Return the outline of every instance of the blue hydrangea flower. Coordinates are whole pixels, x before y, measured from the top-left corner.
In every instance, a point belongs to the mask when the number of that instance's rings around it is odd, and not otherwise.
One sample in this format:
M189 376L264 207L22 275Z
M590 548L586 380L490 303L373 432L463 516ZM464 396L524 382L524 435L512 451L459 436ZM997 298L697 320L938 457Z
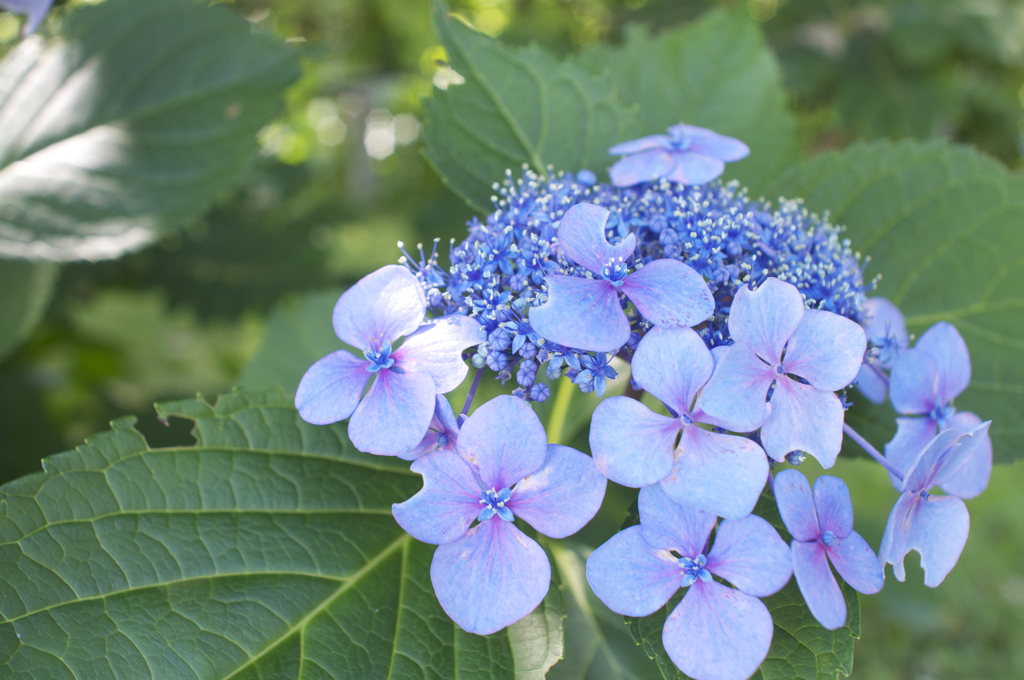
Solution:
M630 335L630 324L620 302L620 292L633 304L644 318L655 325L671 327L692 326L711 317L715 307L714 300L702 277L690 267L678 261L667 259L656 260L630 273L629 268L638 239L631 233L614 246L607 242L605 232L610 213L606 208L584 202L566 211L557 228L558 249L562 257L583 268L592 278L557 274L544 277L548 290L547 303L530 310L530 324L541 336L561 345L589 351L614 352L626 344Z
M881 565L892 564L894 574L899 581L905 581L904 558L912 549L921 555L920 564L925 573L924 584L930 587L937 587L957 562L968 537L970 520L966 506L960 498L952 495L932 495L929 490L936 486L942 487L967 464L986 438L991 421L987 421L964 433L954 429L943 430L922 449L909 467L901 488L901 494L889 516L880 546L878 557Z
M744 680L755 672L769 651L773 633L772 617L759 598L774 594L787 583L792 573L790 549L766 520L751 514L740 520L723 520L718 526L714 543L709 552L707 543L717 519L714 515L673 502L659 486L643 488L639 497L640 525L623 530L597 549L587 561L586 576L596 595L614 612L633 617L648 616L664 606L680 587L690 588L668 617L663 630L663 645L674 663L686 675L697 680ZM733 584L731 588L713 579L713 575Z
M625 486L640 487L657 484L674 500L726 518L741 519L753 510L767 479L768 463L763 449L748 438L701 429L700 422L735 430L739 428L710 417L694 404L697 394L711 376L714 367L712 354L694 330L655 328L641 340L632 361L632 377L636 384L656 397L668 408L673 418L657 414L630 397L613 397L599 404L591 420L590 443L596 464L609 479Z
M53 0L0 0L0 8L4 9L12 13L26 15L27 21L22 30L22 35L30 35L36 31L49 11L53 3Z
M593 355L581 355L579 360L582 370L570 368L567 374L571 374L573 383L581 386L581 391L588 393L592 391L597 393L598 397L603 397L608 379L615 379L618 375L616 371L609 366L609 355L604 353L597 353Z
M890 399L895 410L902 415L922 416L897 418L898 432L885 447L885 456L899 470L907 470L917 455L940 430L951 428L966 431L982 423L975 413L956 411L952 401L968 387L971 377L970 356L965 342L955 327L947 322L940 322L928 329L917 341L913 348L902 353L893 365L890 378ZM966 499L976 497L987 487L992 467L992 452L991 441L987 434L977 448L976 454L958 473L944 482L943 491ZM895 487L900 488L902 483L893 475L889 475Z
M786 527L794 539L791 545L794 571L797 583L811 612L822 626L830 630L838 629L845 624L847 616L845 600L829 566L829 561L849 585L862 594L878 593L884 585L884 573L875 554L867 543L853 528L853 511L848 488L840 478L824 475L815 481L813 495L806 477L794 469L781 471L775 478L774 489L779 510Z
M438 450L416 459L411 468L423 476L423 488L409 500L393 506L394 517L405 530L420 541L439 545L431 563L431 580L442 608L464 630L485 636L516 622L534 609L549 591L550 565L543 549L512 524L515 517L530 523L539 533L561 539L580 530L599 511L607 483L589 456L565 446L547 444L543 426L525 401L509 396L500 396L482 405L463 423L454 449Z
M724 354L701 396L701 406L708 415L730 422L744 424L740 431L750 431L760 426L760 436L765 452L776 461L782 461L789 452L799 450L813 456L826 468L831 468L841 448L844 408L834 392L848 386L859 372L866 347L865 333L858 323L824 310L806 309L799 291L792 285L774 278L769 278L754 291L744 287L737 291L728 321L729 331L735 343Z
M329 424L351 417L347 433L353 445L361 451L383 455L398 455L415 447L426 433L435 409L435 396L455 389L467 375L468 367L462 359L462 350L484 341L483 328L476 320L460 315L425 320L426 301L420 285L407 268L391 264L364 277L341 296L333 312L333 329L343 342L363 352L362 359L345 350L339 350L316 362L304 375L298 387L295 404L302 418L313 424ZM372 385L363 397L363 389L372 378ZM407 336L400 347L395 346L403 336Z
M908 347L909 339L903 315L896 306L885 298L876 297L867 299L864 306L865 318L864 328L868 343L872 351L857 375L856 382L859 391L872 403L881 404L886 400L889 378L886 372L890 370L898 357Z
M725 163L739 160L749 155L749 148L739 140L721 135L709 129L678 123L668 128L668 135L653 135L615 145L609 149L609 154L626 156L614 164L608 172L614 185L622 187L627 187L664 178L672 182L695 185L705 184L719 177L724 171Z
M434 451L447 449L455 450L460 427L459 420L447 399L441 395L437 395L435 401L435 408L427 432L417 446L405 452L398 454L399 458L411 461Z

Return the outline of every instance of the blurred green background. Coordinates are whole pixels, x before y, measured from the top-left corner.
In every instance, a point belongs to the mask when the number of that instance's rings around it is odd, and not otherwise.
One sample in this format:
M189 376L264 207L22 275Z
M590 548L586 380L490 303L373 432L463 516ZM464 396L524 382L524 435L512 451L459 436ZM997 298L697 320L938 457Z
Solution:
M153 446L188 437L180 426L165 427L153 416L152 402L229 391L261 346L274 310L294 308L303 292L342 287L399 256L395 244L462 237L470 211L442 185L420 154L421 98L445 83L444 54L430 26L427 0L238 0L229 4L257 28L297 42L303 54L303 77L290 89L282 116L259 133L261 153L240 184L201 219L145 250L112 262L65 265L42 322L18 351L0 362L0 482L39 470L39 458L74 446L115 417L134 413ZM741 3L762 26L781 63L805 156L857 140L940 137L971 143L1015 169L1022 165L1022 106L1024 74L1024 0L751 0ZM990 490L970 503L973 531L960 563L939 590L924 589L919 570L910 569L906 585L890 580L882 596L862 597L863 631L853 677L861 679L1024 678L1024 524L1024 463L996 468ZM457 0L450 4L481 30L510 44L539 43L561 55L600 41L617 41L626 22L642 22L656 29L691 20L714 3L695 0ZM858 530L876 547L895 494L881 470L862 459L837 466L854 494ZM17 41L19 20L0 12L0 57ZM45 35L63 17L60 6L42 30Z

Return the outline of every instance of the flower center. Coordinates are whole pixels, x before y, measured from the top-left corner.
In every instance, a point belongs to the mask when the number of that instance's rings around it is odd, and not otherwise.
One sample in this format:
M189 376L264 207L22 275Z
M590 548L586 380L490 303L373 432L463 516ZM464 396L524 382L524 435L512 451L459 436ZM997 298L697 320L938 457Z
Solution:
M798 466L806 460L806 454L802 451L797 450L787 453L785 458L787 463L794 466Z
M391 357L392 349L390 342L386 342L378 348L372 347L364 352L364 357L371 363L365 369L373 374L383 369L390 369L396 361Z
M436 444L441 448L443 448L448 445L449 441L448 435L442 432L437 435L435 439Z
M684 151L690 148L691 144L691 139L689 135L684 132L674 130L670 130L669 132L673 149L677 151Z
M877 357L880 365L884 368L890 368L895 361L901 349L901 344L899 338L892 334L889 334L887 328L887 335L876 342L878 349Z
M823 544L827 546L833 546L837 540L837 539L833 532L826 530L822 535L820 539Z
M505 521L513 522L514 516L511 510L506 506L511 496L512 490L506 487L497 492L493 487L489 490L481 492L481 498L479 502L484 505L477 518L481 522L489 520L496 515Z
M690 425L694 422L690 415L686 414L681 415L681 419L684 425Z
M779 363L775 368L777 374L781 376L786 374L786 372L782 363Z
M930 413L930 418L936 422L939 430L947 429L948 425L947 424L948 419L956 413L956 409L950 404L941 404L935 406Z
M706 558L703 554L699 554L696 558L691 559L686 557L679 558L678 562L683 576L683 581L680 587L686 587L694 583L698 578L706 583L711 582L712 578L710 572L705 568Z
M628 268L621 258L616 261L612 261L604 265L600 273L602 278L611 283L617 288L621 287L624 278L628 272Z

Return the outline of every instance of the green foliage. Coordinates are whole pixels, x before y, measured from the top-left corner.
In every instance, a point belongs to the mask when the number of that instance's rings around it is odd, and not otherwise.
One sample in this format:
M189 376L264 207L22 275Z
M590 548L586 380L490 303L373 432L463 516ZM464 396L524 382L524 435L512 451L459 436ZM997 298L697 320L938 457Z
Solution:
M832 222L847 226L846 235L863 255L870 257L865 276L883 274L875 294L897 303L906 316L908 331L918 335L940 319L954 323L966 340L971 353L973 374L970 386L955 404L994 422L991 431L996 461L1007 462L1023 455L1018 440L1024 405L1019 395L1024 394L1024 286L1021 275L1024 246L1024 177L1008 173L1000 163L970 148L942 142L858 143L843 151L823 154L781 176L770 195L803 196L810 210L830 212ZM850 414L861 412L870 420L880 419L887 411L857 405Z
M41 318L50 300L59 271L57 265L0 259L0 342L0 362L29 335Z
M24 40L0 65L0 255L63 261L114 258L152 242L163 230L184 225L237 180L256 148L254 135L278 109L280 93L297 77L296 55L269 35L252 35L248 23L224 7L207 7L185 0L109 0L101 4L82 7L67 15L60 36L46 44L39 38Z

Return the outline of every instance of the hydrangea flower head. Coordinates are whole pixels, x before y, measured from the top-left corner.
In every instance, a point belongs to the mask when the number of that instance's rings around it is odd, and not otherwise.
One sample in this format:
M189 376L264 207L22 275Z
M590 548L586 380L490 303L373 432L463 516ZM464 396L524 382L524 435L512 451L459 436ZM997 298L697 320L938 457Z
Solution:
M718 178L724 171L725 163L742 159L749 155L750 150L743 142L717 133L710 129L682 124L677 124L668 128L668 135L653 135L615 145L609 149L609 154L625 156L611 167L609 174L615 186L627 187L664 178L672 182L694 185L704 184Z
M900 581L905 581L904 558L909 551L916 550L921 556L920 562L925 574L925 586L937 587L957 562L968 537L970 521L968 510L961 499L952 495L933 495L928 491L936 486L943 486L968 464L986 438L991 421L987 421L963 433L955 429L946 429L939 433L920 451L905 475L900 495L889 516L879 550L879 560L882 565L892 564L895 576Z
M849 585L862 594L878 593L884 585L884 573L875 554L867 543L853 528L853 512L848 488L841 479L831 476L821 476L815 481L813 493L804 474L788 468L775 477L774 489L779 510L786 527L795 540L791 543L794 572L798 585L811 612L822 626L833 631L843 626L847 617L845 601L829 566L829 561Z
M714 300L702 277L690 267L675 260L659 259L629 273L629 268L637 242L635 234L630 233L615 246L608 244L605 233L610 211L600 206L585 203L576 205L567 211L558 226L558 249L562 256L591 274L583 277L554 274L547 276L548 298L544 305L531 309L529 318L533 329L545 338L561 345L589 351L611 352L620 349L630 338L630 324L620 302L619 292L629 299L645 319L657 326L677 327L692 326L710 317L715 310Z
M547 444L543 426L524 399L502 395L480 406L462 425L454 449L440 449L416 459L411 468L423 476L424 487L409 500L393 506L393 513L400 526L420 541L439 545L431 563L431 579L439 602L450 617L466 631L484 635L498 631L525 616L535 608L549 591L550 565L542 547L512 524L516 516L531 524L539 533L561 539L578 531L599 511L607 483L589 456L565 446Z
M752 511L765 484L768 472L768 462L762 449L750 439L702 429L699 423L736 428L708 416L694 403L700 390L711 376L714 367L712 355L696 332L688 328L676 329L655 328L641 339L631 362L634 382L660 400L674 416L668 417L653 412L638 401L628 397L613 397L600 403L592 417L590 442L595 461L603 473L611 480L629 487L642 487L660 483L662 489L675 500L727 518L740 519Z
M865 318L864 328L868 343L874 354L861 368L856 379L858 389L871 403L882 404L887 398L888 375L884 372L890 370L898 357L909 346L909 339L903 315L895 305L885 298L876 297L867 299L864 306Z
M790 550L767 521L752 514L740 520L723 520L718 526L714 544L709 551L706 545L718 518L698 509L675 503L658 485L642 489L639 497L640 525L624 529L596 550L587 561L586 576L594 592L611 610L630 617L648 616L664 606L680 587L690 588L666 620L662 638L665 648L675 665L694 680L744 680L755 672L768 653L774 631L771 616L759 598L774 594L787 583L792 573ZM713 580L712 574L732 584L732 588Z
M734 344L723 355L701 396L701 407L711 416L742 425L741 431L751 431L760 426L761 442L767 454L777 461L783 460L788 452L799 450L812 455L826 468L832 467L841 448L844 408L834 392L847 386L860 370L866 345L864 330L850 319L823 310L805 309L801 294L793 285L774 278L769 278L754 291L746 287L739 288L733 301L728 323Z
M462 351L485 340L483 330L476 320L458 314L429 320L425 319L426 302L418 281L407 269L398 265L389 265L368 275L342 294L334 309L333 323L336 334L345 343L363 352L362 359L345 350L339 350L316 362L304 375L298 387L295 404L302 418L313 424L329 424L351 417L347 433L353 445L361 451L384 455L396 455L410 450L420 442L427 430L435 410L435 396L455 389L468 374L468 367L462 359ZM372 378L372 385L363 397L363 389ZM395 346L404 335L405 340L399 348Z
M26 36L35 32L41 24L53 4L53 0L0 0L0 8L16 14L21 14L26 15L27 21L22 30L22 35Z

